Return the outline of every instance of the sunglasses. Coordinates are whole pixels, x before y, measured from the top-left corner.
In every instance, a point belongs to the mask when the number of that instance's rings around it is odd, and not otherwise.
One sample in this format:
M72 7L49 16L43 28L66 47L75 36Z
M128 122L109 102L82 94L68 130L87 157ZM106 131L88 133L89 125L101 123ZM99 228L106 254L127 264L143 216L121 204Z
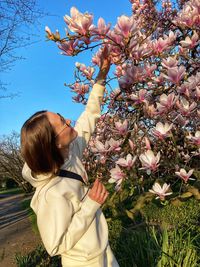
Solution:
M73 121L69 120L69 123L67 123L65 118L61 115L58 113L56 114L60 117L61 123L62 121L63 126L59 132L55 135L55 139L59 134L60 136L61 132L63 132L64 129L68 127L74 127L75 125L75 121Z

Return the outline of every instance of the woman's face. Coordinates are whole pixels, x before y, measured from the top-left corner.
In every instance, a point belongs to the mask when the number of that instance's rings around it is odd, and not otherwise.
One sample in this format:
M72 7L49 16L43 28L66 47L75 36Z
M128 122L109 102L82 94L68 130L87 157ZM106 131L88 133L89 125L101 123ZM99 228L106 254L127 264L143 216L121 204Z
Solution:
M52 126L55 132L57 143L59 148L64 148L68 147L71 142L77 137L77 133L75 129L74 131L74 128L70 126L71 120L67 119L64 119L59 113L55 113L47 111L47 115L48 119Z

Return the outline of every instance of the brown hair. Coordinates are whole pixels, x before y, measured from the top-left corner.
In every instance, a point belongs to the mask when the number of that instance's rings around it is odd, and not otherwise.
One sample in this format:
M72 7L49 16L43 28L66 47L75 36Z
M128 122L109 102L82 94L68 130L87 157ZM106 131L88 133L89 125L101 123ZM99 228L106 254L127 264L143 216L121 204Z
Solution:
M48 173L52 173L52 174L56 173L64 162L64 160L60 152L60 151L56 145L56 140L54 131L47 117L46 110L40 111L34 114L26 121L22 127L21 132L21 152L24 159L30 168L35 174Z

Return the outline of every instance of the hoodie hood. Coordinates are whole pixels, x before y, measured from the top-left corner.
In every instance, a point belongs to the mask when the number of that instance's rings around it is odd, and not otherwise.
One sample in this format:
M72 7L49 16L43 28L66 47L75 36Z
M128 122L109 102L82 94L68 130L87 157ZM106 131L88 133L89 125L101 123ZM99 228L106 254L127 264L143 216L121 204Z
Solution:
M32 186L36 188L40 186L42 186L49 182L52 178L52 174L50 173L38 175L35 177L32 176L32 174L31 170L28 166L26 162L23 167L22 174L23 178L32 185Z

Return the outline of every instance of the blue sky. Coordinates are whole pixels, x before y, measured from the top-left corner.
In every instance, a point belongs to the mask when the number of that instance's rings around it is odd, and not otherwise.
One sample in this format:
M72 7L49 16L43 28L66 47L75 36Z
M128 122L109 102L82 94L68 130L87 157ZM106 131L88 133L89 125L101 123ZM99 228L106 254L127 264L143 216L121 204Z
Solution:
M45 1L39 0L39 4L45 11L55 15L43 18L38 28L37 33L40 41L28 47L19 50L18 54L26 58L26 59L17 62L12 70L2 75L4 82L9 83L9 92L19 92L19 96L12 99L0 99L0 135L9 134L13 131L20 132L21 127L25 120L34 113L39 110L49 110L54 112L58 112L67 118L76 120L84 108L81 104L72 103L72 94L69 88L64 86L64 83L72 83L74 80L74 65L76 61L87 64L89 64L91 59L91 53L81 54L74 58L70 57L62 56L55 43L46 41L44 28L47 24L52 31L59 30L62 36L66 33L64 32L65 24L62 16L70 13L70 8L73 6L77 7L81 12L87 11L94 14L94 22L96 23L99 17L103 17L107 23L110 22L115 26L118 16L124 14L131 15L131 3L127 0L120 1L112 0L89 0L85 1L81 0L59 1Z

